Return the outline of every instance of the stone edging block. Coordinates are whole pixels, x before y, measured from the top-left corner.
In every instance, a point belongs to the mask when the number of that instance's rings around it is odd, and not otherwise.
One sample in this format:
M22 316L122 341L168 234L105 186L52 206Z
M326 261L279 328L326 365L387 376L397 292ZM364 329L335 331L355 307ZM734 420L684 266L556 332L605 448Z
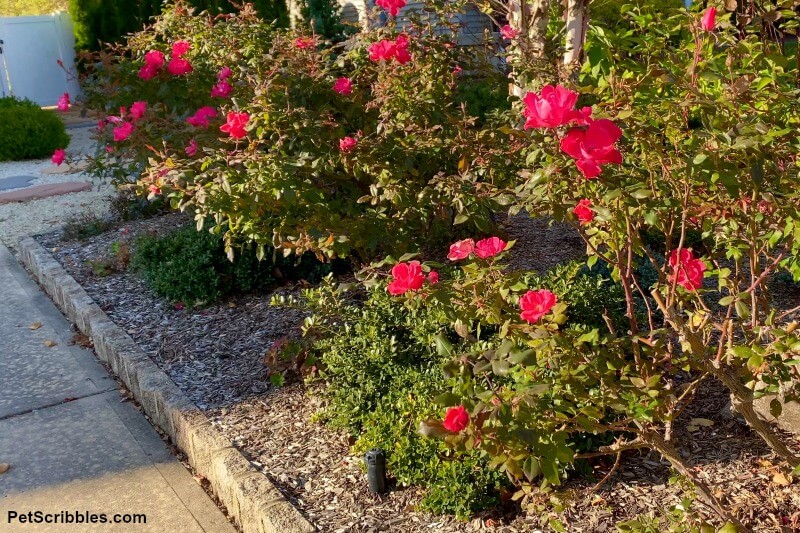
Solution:
M316 530L262 473L257 471L239 450L211 425L208 419L174 383L135 343L132 338L111 320L82 288L44 248L31 238L24 238L19 240L19 252L23 263L57 305L82 333L92 338L97 356L109 365L128 388L154 423L169 435L175 445L184 452L195 471L208 479L215 494L245 533L306 533Z

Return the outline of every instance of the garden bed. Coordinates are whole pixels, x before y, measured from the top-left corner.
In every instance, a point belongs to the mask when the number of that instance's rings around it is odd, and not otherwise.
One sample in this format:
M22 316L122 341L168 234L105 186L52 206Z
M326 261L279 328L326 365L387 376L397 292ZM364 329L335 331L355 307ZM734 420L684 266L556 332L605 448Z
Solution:
M507 532L562 528L569 531L614 531L614 524L648 514L663 516L687 494L682 482L670 483L670 467L655 453L631 452L611 478L594 492L594 483L579 475L556 492L542 495L540 510L527 516L518 512L511 501L468 522L416 512L414 508L421 498L422 488L397 489L382 497L368 493L359 458L349 454L349 437L312 421L321 404L313 389L295 381L281 388L271 388L264 356L276 339L296 333L303 316L299 311L270 307L268 294L236 296L196 310L159 299L135 274L125 270L99 273L90 265L108 255L115 243L133 242L138 235L166 232L188 222L182 215L170 215L131 223L81 242L61 242L56 234L38 238L116 323L126 330L142 348L209 417L216 426L322 531L475 531L487 529ZM713 486L726 487L723 495L750 527L761 531L800 528L800 487L784 477L776 467L779 462L745 426L726 412L727 394L714 382L708 382L676 423L674 437L687 457L691 456L699 476ZM582 253L581 240L562 225L549 228L546 221L519 216L508 227L509 236L518 240L511 267L543 270ZM613 465L613 458L595 462L595 479L601 479ZM698 502L692 505L695 516L710 517ZM289 294L297 289L288 285L277 290ZM656 528L667 529L669 522L663 520Z

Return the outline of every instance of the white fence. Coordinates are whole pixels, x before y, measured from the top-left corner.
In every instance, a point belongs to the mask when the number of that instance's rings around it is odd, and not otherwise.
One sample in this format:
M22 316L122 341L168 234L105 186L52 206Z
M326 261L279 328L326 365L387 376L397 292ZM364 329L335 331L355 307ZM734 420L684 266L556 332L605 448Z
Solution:
M6 96L11 95L32 100L43 106L51 106L56 104L59 97L67 91L74 100L79 90L78 82L68 72L74 73L74 39L72 23L68 14L61 12L54 15L0 18L0 95ZM58 65L58 60L62 61L67 72Z

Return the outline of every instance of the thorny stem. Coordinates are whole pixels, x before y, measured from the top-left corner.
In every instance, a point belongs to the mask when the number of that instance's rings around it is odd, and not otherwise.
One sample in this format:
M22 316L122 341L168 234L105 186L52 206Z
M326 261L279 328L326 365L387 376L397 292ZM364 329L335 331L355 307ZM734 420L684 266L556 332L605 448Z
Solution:
M703 503L712 509L718 516L724 520L733 523L739 530L747 530L736 516L729 512L720 500L715 497L710 487L693 472L684 462L677 451L672 444L664 440L660 433L652 429L644 429L640 435L641 440L646 443L648 447L658 452L682 475L691 481L695 486Z
M769 445L771 449L785 460L793 467L800 465L800 458L790 450L780 437L755 411L753 405L753 392L742 384L736 375L727 367L707 360L705 346L701 339L686 326L683 320L672 307L667 308L658 292L654 290L652 294L657 304L671 325L689 344L691 352L702 361L707 371L713 375L723 383L729 391L734 409L743 416L750 427Z
M638 336L638 325L635 314L635 307L634 298L632 290L631 274L633 255L633 247L630 235L632 230L630 220L626 218L627 239L626 240L627 255L624 259L620 253L618 256L623 288L625 292L627 314L631 329L630 333L632 337ZM641 354L641 348L638 343L633 343L633 354L637 368L642 369L643 378L647 381L648 375L642 365Z
M619 466L621 457L623 452L619 451L616 455L615 461L612 467L606 475L589 491L589 494L593 494L595 492L612 476Z

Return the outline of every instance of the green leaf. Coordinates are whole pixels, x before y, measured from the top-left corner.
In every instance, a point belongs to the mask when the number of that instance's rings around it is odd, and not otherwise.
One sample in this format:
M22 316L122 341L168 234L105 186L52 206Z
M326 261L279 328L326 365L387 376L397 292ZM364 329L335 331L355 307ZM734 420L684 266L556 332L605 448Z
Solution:
M775 419L781 416L783 404L777 398L773 398L770 402L770 413Z
M460 400L459 396L451 392L448 392L435 396L433 400L435 404L444 407L454 406L459 404Z
M512 352L508 359L509 363L515 364L530 365L536 363L536 354L534 350L530 349L528 350L520 351L516 351Z
M508 374L510 367L508 361L504 360L493 360L491 363L493 373L499 376L504 376Z
M541 471L538 460L532 456L529 456L523 463L522 468L525 476L528 481L532 481L538 477L541 473Z
M515 437L532 447L536 446L539 441L539 435L537 431L530 429L525 428L515 429L513 433Z
M453 347L452 345L444 333L439 333L434 338L436 347L436 351L439 356L444 357L452 357L453 353Z
M752 372L756 372L760 368L763 363L763 356L759 354L754 353L747 361L747 365L748 369Z
M542 473L545 479L554 485L560 484L560 476L557 462L554 455L554 450L548 450L549 453L540 458L540 465Z
M730 350L736 357L744 359L748 359L756 353L752 349L746 346L736 346L730 349Z

